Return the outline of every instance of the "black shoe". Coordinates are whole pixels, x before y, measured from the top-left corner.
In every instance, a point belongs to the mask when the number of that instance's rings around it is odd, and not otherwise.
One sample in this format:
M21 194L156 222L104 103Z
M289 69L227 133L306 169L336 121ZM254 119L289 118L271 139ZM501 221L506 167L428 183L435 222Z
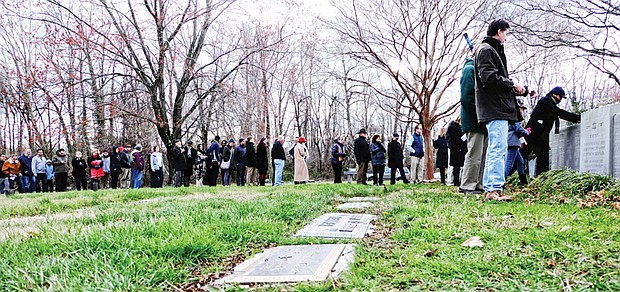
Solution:
M469 190L463 189L459 187L458 191L459 193L468 194L481 194L484 192L482 191L477 189L473 190Z
M527 179L527 175L525 174L521 175L519 175L519 180L521 185L527 185L528 183Z

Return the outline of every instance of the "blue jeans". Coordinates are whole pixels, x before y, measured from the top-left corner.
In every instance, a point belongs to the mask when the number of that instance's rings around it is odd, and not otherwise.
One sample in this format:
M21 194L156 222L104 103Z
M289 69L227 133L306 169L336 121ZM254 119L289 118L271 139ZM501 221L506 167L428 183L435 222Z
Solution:
M279 159L274 159L273 164L274 162L275 169L274 186L277 186L282 185L283 181L282 178L285 162L285 160Z
M135 189L141 188L142 184L143 171L133 168L131 170L131 187Z
M29 193L34 192L34 191L36 187L36 177L34 176L30 176L24 175L19 178L21 186L24 192L25 193Z
M508 121L504 120L494 120L487 122L486 126L488 134L488 142L483 179L483 186L485 191L488 192L498 190L502 191L505 183L505 178L504 173L506 160L507 148Z
M509 176L512 169L515 163L516 163L517 169L518 174L521 175L525 174L524 165L524 160L519 150L521 148L517 147L509 147L507 153L507 155L505 169L504 173L506 178Z
M230 184L231 170L229 169L222 169L222 181L224 186L229 186Z

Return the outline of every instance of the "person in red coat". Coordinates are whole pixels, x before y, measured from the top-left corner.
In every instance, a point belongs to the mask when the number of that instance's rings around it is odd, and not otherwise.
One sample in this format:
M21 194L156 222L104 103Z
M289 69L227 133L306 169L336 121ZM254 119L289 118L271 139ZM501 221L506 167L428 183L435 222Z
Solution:
M91 189L95 191L99 188L99 183L101 179L105 174L103 168L103 159L100 154L98 149L95 149L92 154L87 160L90 171L90 177Z

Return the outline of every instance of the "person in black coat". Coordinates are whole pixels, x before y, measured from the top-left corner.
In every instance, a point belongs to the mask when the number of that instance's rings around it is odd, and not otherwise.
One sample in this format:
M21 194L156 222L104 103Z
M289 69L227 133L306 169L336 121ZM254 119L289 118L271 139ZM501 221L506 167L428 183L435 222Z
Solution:
M335 139L333 145L331 149L331 160L330 160L334 173L334 183L336 184L342 182L342 178L343 162L347 154L346 153L342 139L343 138L339 138Z
M433 141L433 148L437 149L435 165L436 168L439 168L440 171L441 183L445 185L446 183L446 174L445 170L448 166L448 141L446 138L446 128L442 128L439 135L437 139Z
M254 141L252 137L248 137L246 140L246 153L244 158L244 162L246 167L246 183L249 185L256 185L257 181L256 180L258 173L257 169L258 165L256 151L254 145Z
M460 121L460 116L453 121L449 124L446 136L448 140L449 147L450 153L450 161L449 165L453 167L453 186L460 186L461 182L460 178L460 174L461 168L464 164L465 158L467 151L467 142L461 138L464 134L462 131Z
M358 184L366 184L366 174L368 169L368 165L371 159L370 146L366 138L367 134L365 129L361 129L358 133L359 137L355 139L354 144L354 153L357 165L357 180L356 178Z
M186 160L184 153L186 151L185 148L182 148L182 143L180 139L175 140L175 145L172 151L173 164L175 171L174 187L180 187L183 182L184 173L187 167Z
M527 144L522 151L522 155L526 160L532 151L536 156L536 176L549 170L549 134L555 122L557 134L559 131L559 118L572 122L577 123L581 121L580 115L574 114L559 108L557 104L561 102L565 95L563 88L558 86L552 89L548 94L538 101L530 117L526 127L531 129L531 133L526 138Z
M399 133L393 133L392 141L388 143L387 149L388 159L388 166L391 172L390 181L391 185L394 185L396 181L396 170L398 170L402 179L405 184L410 183L406 176L404 170L404 166L403 162L404 158L402 146L400 142L398 141L399 137Z
M82 153L80 151L76 151L76 157L71 161L72 167L72 172L75 182L76 186L76 190L87 190L86 172L87 164L86 160L82 157Z
M194 164L198 161L196 160L200 161L197 150L193 147L193 140L188 140L187 143L186 151L184 152L186 164L185 170L183 176L183 182L184 186L188 187L190 184L191 178L193 174L194 166Z
M268 156L266 138L262 137L257 146L256 159L257 157L257 166L259 177L258 175L259 185L264 187L266 179L268 175L268 167L269 163Z
M120 150L118 146L113 146L112 148L112 152L110 155L110 165L111 179L110 184L112 189L116 189L118 186L118 179L122 171L121 167L121 163L119 155L120 155Z

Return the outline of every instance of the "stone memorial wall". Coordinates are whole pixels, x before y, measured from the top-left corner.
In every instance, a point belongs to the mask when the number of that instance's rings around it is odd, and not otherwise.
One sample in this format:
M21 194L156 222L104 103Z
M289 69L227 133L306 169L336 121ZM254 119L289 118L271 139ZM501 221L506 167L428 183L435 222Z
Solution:
M581 123L569 125L562 120L559 134L550 133L550 157L551 169L569 169L606 175L611 175L620 179L620 104L612 104L595 109L582 113L581 118Z
M613 161L612 165L613 167L613 176L620 179L620 112L614 115L612 143L612 147L613 155L612 153Z

